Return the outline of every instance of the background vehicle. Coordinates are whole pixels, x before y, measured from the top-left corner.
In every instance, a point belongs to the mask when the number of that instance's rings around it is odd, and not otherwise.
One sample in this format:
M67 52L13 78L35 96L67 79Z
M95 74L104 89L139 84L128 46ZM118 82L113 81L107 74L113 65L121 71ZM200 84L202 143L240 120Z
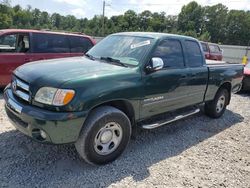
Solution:
M6 86L10 82L11 78L12 71L22 64L33 61L58 58L77 56L81 56L91 48L95 43L89 36L78 34L61 33L44 31L30 30L10 29L5 30L0 30L0 87Z
M219 118L224 112L231 99L231 92L237 92L241 87L243 72L243 66L239 64L229 65L225 63L206 64L202 50L199 43L196 39L189 37L156 33L132 33L114 34L104 39L95 46L83 57L68 58L31 63L21 66L14 71L12 83L4 90L4 98L6 102L6 113L17 129L36 140L43 143L49 142L57 144L74 143L80 156L88 162L96 164L104 164L115 160L125 149L130 139L132 129L139 126L145 129L152 129L199 112L199 104L205 104L205 113L212 118Z
M202 42L201 40L200 44L201 43L203 51L204 51L205 57L207 59L212 60L216 60L221 61L223 57L222 56L222 51L219 46L219 45L214 43Z
M244 74L243 83L242 90L250 90L250 63L249 63L245 65L244 70Z

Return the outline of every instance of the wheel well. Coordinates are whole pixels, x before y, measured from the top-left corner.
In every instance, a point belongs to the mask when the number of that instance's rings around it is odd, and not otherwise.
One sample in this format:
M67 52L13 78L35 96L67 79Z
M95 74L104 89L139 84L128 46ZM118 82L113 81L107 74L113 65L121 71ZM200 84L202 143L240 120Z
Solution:
M220 87L219 89L222 89L223 88L228 90L229 95L229 99L227 103L228 105L230 103L231 97L231 91L232 87L231 83L227 82L225 83L223 83Z
M111 106L116 108L120 110L126 114L130 120L132 127L135 123L135 114L133 106L128 101L120 100L114 100L116 101L111 101L103 103L95 107L96 108L102 106Z

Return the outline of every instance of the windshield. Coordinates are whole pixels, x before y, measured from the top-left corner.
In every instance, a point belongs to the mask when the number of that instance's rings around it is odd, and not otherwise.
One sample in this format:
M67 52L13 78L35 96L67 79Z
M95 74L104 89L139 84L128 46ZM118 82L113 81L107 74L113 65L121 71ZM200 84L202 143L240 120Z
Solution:
M250 63L247 63L246 66L248 68L250 68Z
M148 52L155 41L155 39L144 37L132 36L116 35L113 35L109 36L104 39L86 53L94 58L102 59L103 57L105 58L109 57L110 58L116 59L125 64L137 66L141 62L143 58L147 53Z

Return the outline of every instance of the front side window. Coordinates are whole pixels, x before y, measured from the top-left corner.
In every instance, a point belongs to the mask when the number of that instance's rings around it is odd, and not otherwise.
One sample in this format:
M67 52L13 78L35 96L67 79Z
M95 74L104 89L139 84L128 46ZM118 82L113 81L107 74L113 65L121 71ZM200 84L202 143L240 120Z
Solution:
M138 64L142 62L143 58L151 48L155 42L155 39L150 38L146 37L133 36L117 35L112 35L108 37L107 37L101 41L91 49L89 50L87 54L92 56L96 58L109 57L111 58L120 60L122 63L137 66Z
M181 44L178 40L169 39L161 42L160 43L157 47L153 54L153 57L158 57L162 59L164 63L164 68L183 68L184 66L184 61L183 52Z
M68 38L64 35L52 34L34 33L33 36L33 49L35 53L69 53L70 51L69 42Z
M190 67L198 67L202 66L203 62L203 56L201 52L199 44L197 42L189 40L185 41L186 54L187 58L187 65Z
M0 36L0 53L24 53L28 52L30 47L29 42L29 36L26 34L9 34L11 35L6 35Z

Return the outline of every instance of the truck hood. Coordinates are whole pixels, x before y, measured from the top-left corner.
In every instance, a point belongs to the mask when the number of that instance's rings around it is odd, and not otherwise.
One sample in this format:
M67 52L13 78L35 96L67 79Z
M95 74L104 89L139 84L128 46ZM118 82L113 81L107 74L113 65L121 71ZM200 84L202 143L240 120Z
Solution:
M69 58L65 58L49 60L32 62L21 66L15 70L14 74L18 77L29 83L31 86L35 85L38 87L44 86L59 87L65 83L69 81L78 81L84 79L98 78L107 75L118 74L123 73L130 70L131 68L124 67L116 65L110 64L96 60L91 60L85 57L73 57Z

